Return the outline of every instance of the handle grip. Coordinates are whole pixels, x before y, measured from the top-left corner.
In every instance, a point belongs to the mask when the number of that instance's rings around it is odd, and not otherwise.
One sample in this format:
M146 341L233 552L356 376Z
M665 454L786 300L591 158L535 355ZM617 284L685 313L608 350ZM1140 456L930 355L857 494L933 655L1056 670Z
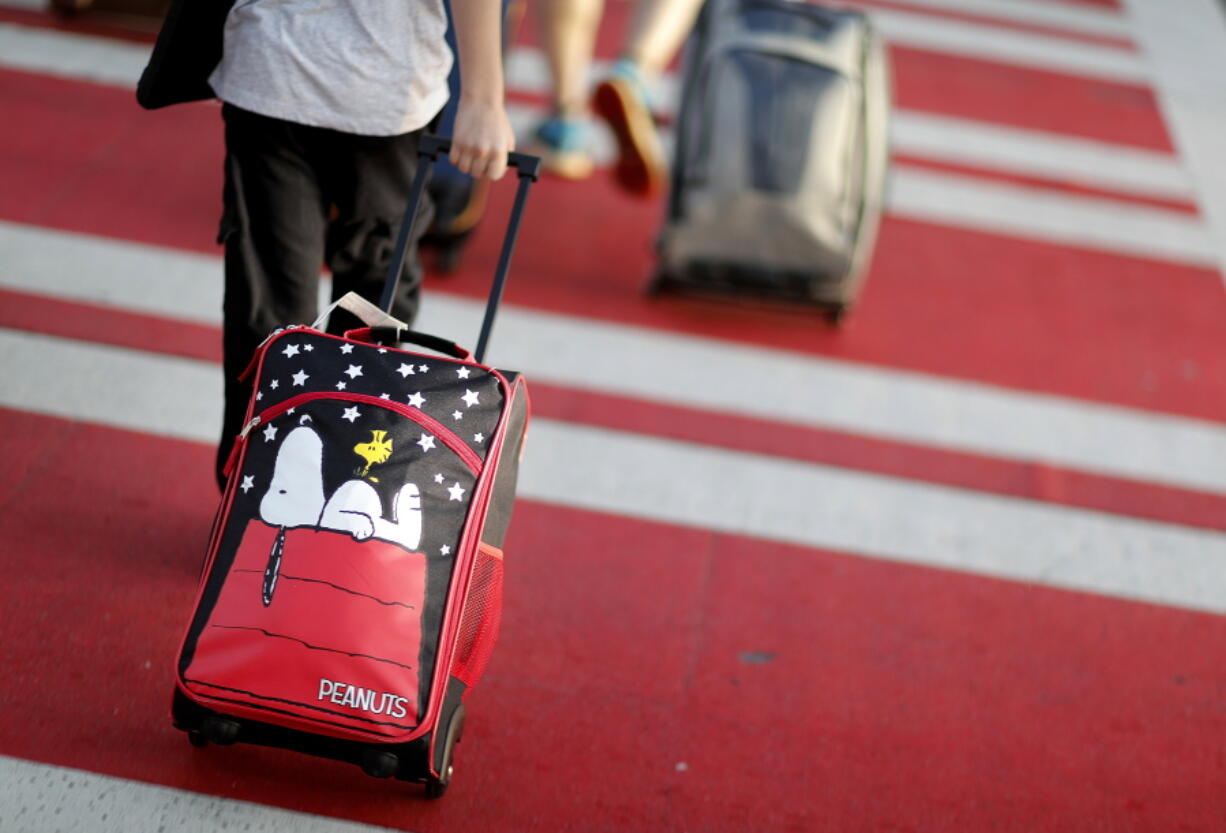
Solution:
M539 178L542 161L539 157L517 152L509 152L507 156L507 165L516 169L520 177L526 177L536 182ZM425 134L420 137L418 144L418 156L425 156L436 162L440 155L450 154L452 143L450 138L429 134Z
M467 361L472 359L472 354L466 349L450 340L413 330L391 326L373 326L349 330L344 333L345 338L369 343L412 344L430 349L440 353Z

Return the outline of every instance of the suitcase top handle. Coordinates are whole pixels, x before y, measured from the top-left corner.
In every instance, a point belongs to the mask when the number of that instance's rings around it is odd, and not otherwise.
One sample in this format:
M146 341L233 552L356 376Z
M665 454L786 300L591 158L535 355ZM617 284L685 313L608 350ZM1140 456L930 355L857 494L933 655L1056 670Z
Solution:
M500 302L530 185L539 178L541 158L513 152L508 154L508 165L518 171L518 186L501 251L474 356L478 363L483 362L495 315ZM450 153L451 139L423 133L418 140L418 164L405 214L403 219L379 306L384 311L390 313L422 197L433 167L440 154Z
M539 178L542 161L539 157L511 151L507 156L507 165L516 169L520 178L526 177L536 182ZM419 157L428 157L432 162L437 161L439 156L450 153L452 142L450 138L429 134L423 134L418 140L418 151Z

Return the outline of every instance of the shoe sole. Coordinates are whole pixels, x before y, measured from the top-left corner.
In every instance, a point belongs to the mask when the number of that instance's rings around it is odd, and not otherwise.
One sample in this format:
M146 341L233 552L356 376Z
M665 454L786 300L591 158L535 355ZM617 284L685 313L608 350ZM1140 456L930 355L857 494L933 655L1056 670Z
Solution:
M593 98L593 111L607 122L615 135L619 152L613 175L619 185L632 194L643 197L650 197L662 189L666 174L664 157L657 131L649 113L626 81L616 78L603 81L597 86Z
M544 144L535 143L528 146L527 152L540 157L542 161L542 168L544 172L567 180L582 180L590 177L594 170L594 164L589 154L581 151L569 152L559 152Z

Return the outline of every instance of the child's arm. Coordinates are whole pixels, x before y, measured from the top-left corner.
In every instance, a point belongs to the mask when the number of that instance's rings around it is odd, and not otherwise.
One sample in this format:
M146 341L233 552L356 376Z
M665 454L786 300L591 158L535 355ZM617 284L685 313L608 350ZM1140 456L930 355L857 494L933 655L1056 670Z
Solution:
M502 9L500 0L453 0L452 5L461 74L461 93L452 139L451 161L458 169L475 177L500 178L506 171L506 153L514 149L514 137L505 108L502 63Z

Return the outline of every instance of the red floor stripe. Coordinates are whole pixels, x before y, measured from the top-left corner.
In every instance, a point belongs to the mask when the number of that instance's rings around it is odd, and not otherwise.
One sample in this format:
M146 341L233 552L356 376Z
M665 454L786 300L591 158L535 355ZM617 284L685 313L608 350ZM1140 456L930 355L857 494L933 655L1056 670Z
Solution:
M891 47L895 101L899 107L1083 137L1174 154L1174 148L1153 92L1148 87L1084 78L1055 72L953 56L897 45Z
M884 223L870 275L858 306L843 329L831 330L809 309L752 303L641 295L654 264L649 246L657 231L655 212L624 198L593 196L595 188L613 190L604 181L588 184L549 182L529 210L536 217L566 217L567 228L584 228L583 234L567 234L555 224L527 220L507 299L530 307L985 382L1221 421L1226 415L1226 356L1221 349L1221 327L1226 318L1226 300L1218 272L891 218ZM480 229L472 251L456 276L431 284L472 297L483 297L492 271L499 224L493 220ZM505 216L508 194L498 193L490 210L491 217Z
M873 268L858 308L842 330L830 330L810 309L642 295L654 262L651 245L658 229L660 207L622 197L603 173L587 183L541 182L530 203L508 290L508 301L540 309L773 347L1215 420L1226 420L1226 352L1220 348L1226 301L1217 271L890 218L883 226ZM213 253L219 208L221 155L217 108L201 103L148 114L136 108L126 91L5 72L0 101L24 128L0 135L0 177L13 187L0 190L0 219ZM500 187L457 275L431 281L430 288L477 297L487 292L511 189Z
M878 439L843 431L818 429L546 384L534 379L531 383L533 409L536 416L795 460L799 460L947 486L1226 532L1226 496L1089 473L1043 463L948 451L918 444ZM79 303L65 304L34 296L0 290L0 327L129 348L219 362L220 330Z
M221 329L188 322L178 321L116 309L8 290L0 290L0 327L8 328L88 342L143 350L220 363L221 359Z
M540 416L724 448L845 468L978 491L1159 521L1226 531L1226 496L1086 473L1058 466L948 451L916 444L879 439L842 431L824 430L569 389L533 382L531 388L534 412Z
M371 779L352 768L276 751L240 746L194 750L169 725L167 711L174 652L187 617L215 496L204 446L1 412L0 453L17 474L1 483L0 540L5 541L0 628L6 711L23 719L0 722L0 753L412 831L587 830L597 831L894 830L959 831L1004 828L1053 833L1082 828L1213 831L1223 813L1220 691L1225 685L1226 618L521 502L508 538L506 605L501 638L485 681L468 697L469 721L456 761L456 781L443 802L421 802L412 786Z
M1199 207L1192 198L1185 199L1163 198L1090 185L1073 180L1015 173L998 169L966 164L957 164L904 153L894 152L892 158L894 163L902 167L916 167L936 171L948 172L1028 187L1064 192L1073 195L1100 198L1173 211L1189 215L1200 215Z

